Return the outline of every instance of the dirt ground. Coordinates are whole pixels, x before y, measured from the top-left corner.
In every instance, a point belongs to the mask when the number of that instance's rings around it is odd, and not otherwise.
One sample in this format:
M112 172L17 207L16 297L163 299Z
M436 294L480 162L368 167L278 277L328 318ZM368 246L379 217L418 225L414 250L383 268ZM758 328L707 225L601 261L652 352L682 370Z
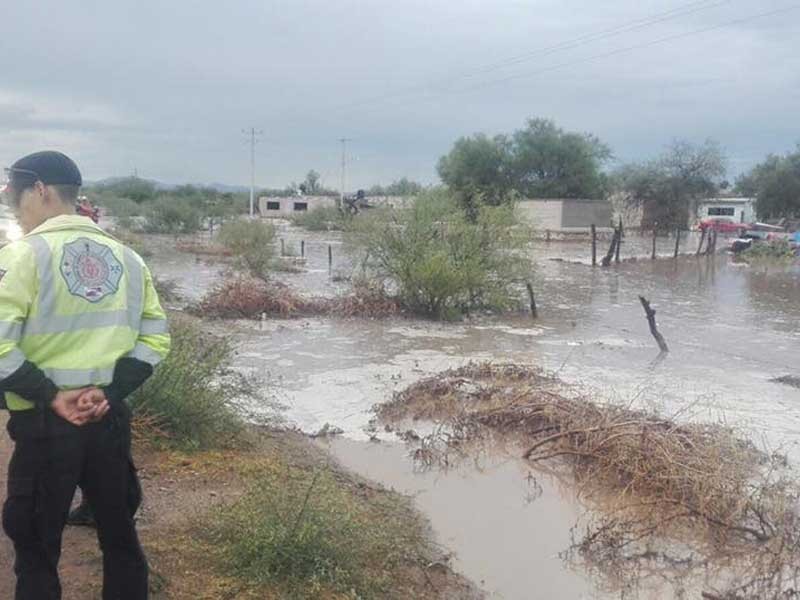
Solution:
M139 533L151 566L151 597L155 599L280 598L267 590L247 590L240 583L215 576L201 560L195 560L190 549L192 541L185 525L190 521L196 523L216 505L231 502L246 488L241 472L231 466L242 460L241 451L224 451L189 454L138 449L135 457L142 483L144 500L138 516ZM65 530L60 568L64 600L82 600L99 599L102 574L101 558L94 529L69 527ZM401 574L403 589L413 589L413 598L476 600L483 596L469 582L454 573L442 562L423 568L412 568ZM273 432L262 436L258 452L290 454L294 464L319 464L321 451L304 436L294 432ZM0 534L0 598L13 598L13 548L5 536ZM7 417L3 411L0 415L0 501L5 501L7 466L14 445L5 432ZM357 485L371 487L369 481Z
M242 487L231 480L219 480L212 482L191 468L191 463L172 465L159 464L159 456L154 453L138 453L136 458L145 498L138 520L140 535L146 548L160 537L160 533L183 521L188 513L201 511L217 503L224 502L235 495ZM99 597L102 574L101 557L94 529L69 527L65 530L60 568L64 600L85 600L89 598ZM12 598L14 582L13 571L13 546L4 534L0 539L0 598ZM7 413L0 413L0 420L3 430L0 436L0 499L5 500L8 462L13 448L13 443L5 432ZM157 570L154 578L160 579Z

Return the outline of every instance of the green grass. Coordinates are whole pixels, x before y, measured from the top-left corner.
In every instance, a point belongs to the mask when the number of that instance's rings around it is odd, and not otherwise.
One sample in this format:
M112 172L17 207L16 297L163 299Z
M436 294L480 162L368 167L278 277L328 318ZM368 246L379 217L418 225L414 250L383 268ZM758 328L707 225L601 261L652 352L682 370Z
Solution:
M326 466L314 470L273 461L252 474L252 484L244 496L203 523L202 534L217 553L216 559L222 571L250 585L276 587L281 590L280 598L307 599L324 597L367 598L404 597L398 587L398 575L408 563L422 564L431 561L432 551L427 540L425 527L413 512L407 499L348 481Z
M232 446L242 442L244 430L244 403L257 397L254 385L230 369L234 350L226 340L205 333L191 320L175 317L171 321L172 348L167 358L157 367L153 376L131 396L131 404L134 414L134 425L144 436L173 447L188 449L197 449Z

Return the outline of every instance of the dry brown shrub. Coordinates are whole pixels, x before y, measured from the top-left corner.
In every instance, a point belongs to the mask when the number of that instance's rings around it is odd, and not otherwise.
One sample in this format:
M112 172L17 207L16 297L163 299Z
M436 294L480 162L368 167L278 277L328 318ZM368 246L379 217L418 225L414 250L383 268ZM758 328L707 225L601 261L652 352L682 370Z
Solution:
M637 559L654 560L658 555L651 546L657 538L671 541L665 554L686 543L707 556L725 557L727 567L718 574L719 589L705 592L709 598L795 598L800 578L800 488L783 455L764 453L730 427L716 424L680 423L626 406L600 405L541 371L512 365L472 364L420 381L377 408L379 418L389 423L410 419L426 419L440 423L435 433L422 440L421 448L427 463L434 459L434 447L447 463L447 453L485 435L504 436L525 444L524 458L544 468L567 468L582 495L596 511L584 533L575 540L573 556L626 572Z
M401 312L397 301L386 294L382 288L366 285L354 285L349 293L333 298L304 297L285 284L273 281L268 282L246 277L240 277L224 281L211 290L193 310L197 315L214 318L234 318L257 319L263 315L288 318L293 317L326 316L381 318L397 315Z

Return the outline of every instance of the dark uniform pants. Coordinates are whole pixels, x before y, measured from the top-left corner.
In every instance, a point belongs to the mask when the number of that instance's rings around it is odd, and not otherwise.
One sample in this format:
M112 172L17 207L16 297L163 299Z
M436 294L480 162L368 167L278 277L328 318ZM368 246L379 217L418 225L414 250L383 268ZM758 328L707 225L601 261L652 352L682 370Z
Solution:
M136 533L133 516L141 501L141 490L130 455L130 425L126 417L109 413L101 422L75 427L48 410L45 415L32 411L13 413L7 427L15 445L8 471L8 493L2 516L3 528L15 546L16 600L57 600L62 597L57 568L61 550L62 533L76 487L79 482L95 513L99 541L103 554L103 600L140 600L148 598L148 567Z

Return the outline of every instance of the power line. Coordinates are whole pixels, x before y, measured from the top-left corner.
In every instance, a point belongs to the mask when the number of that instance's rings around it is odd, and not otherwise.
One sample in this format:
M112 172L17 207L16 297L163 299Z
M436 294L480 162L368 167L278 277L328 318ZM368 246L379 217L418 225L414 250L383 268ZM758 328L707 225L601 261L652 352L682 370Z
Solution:
M242 133L249 136L250 149L251 169L250 196L249 211L250 217L254 217L255 175L255 147L257 140L257 136L263 135L263 131L252 127L248 130L242 130Z
M605 30L579 36L559 43L514 56L470 70L439 79L435 84L450 83L466 78L470 78L502 68L559 52L576 48L589 43L615 37L619 35L668 21L681 16L686 16L731 2L731 0L702 0L688 3L664 12L627 22ZM431 86L431 82L426 82L395 92L389 93L336 107L332 110L343 110L399 97L413 95L417 92L426 92Z
M339 139L342 146L341 155L341 180L340 203L340 207L344 207L344 201L346 190L346 144L350 141L354 141L350 138L343 138L345 137Z
M601 59L631 51L640 49L708 32L770 16L787 12L800 8L800 3L789 6L732 20L719 24L661 38L654 40L617 49L607 52L555 65L534 71L520 73L488 81L472 86L451 92L453 93L464 93L480 89L500 83L531 76Z
M671 20L677 17L689 15L725 4L729 4L732 0L703 0L699 2L694 2L668 11L626 23L612 28L589 34L550 46L505 59L478 69L464 77L469 77L481 74L516 64L564 50L572 49L588 43L605 39Z

